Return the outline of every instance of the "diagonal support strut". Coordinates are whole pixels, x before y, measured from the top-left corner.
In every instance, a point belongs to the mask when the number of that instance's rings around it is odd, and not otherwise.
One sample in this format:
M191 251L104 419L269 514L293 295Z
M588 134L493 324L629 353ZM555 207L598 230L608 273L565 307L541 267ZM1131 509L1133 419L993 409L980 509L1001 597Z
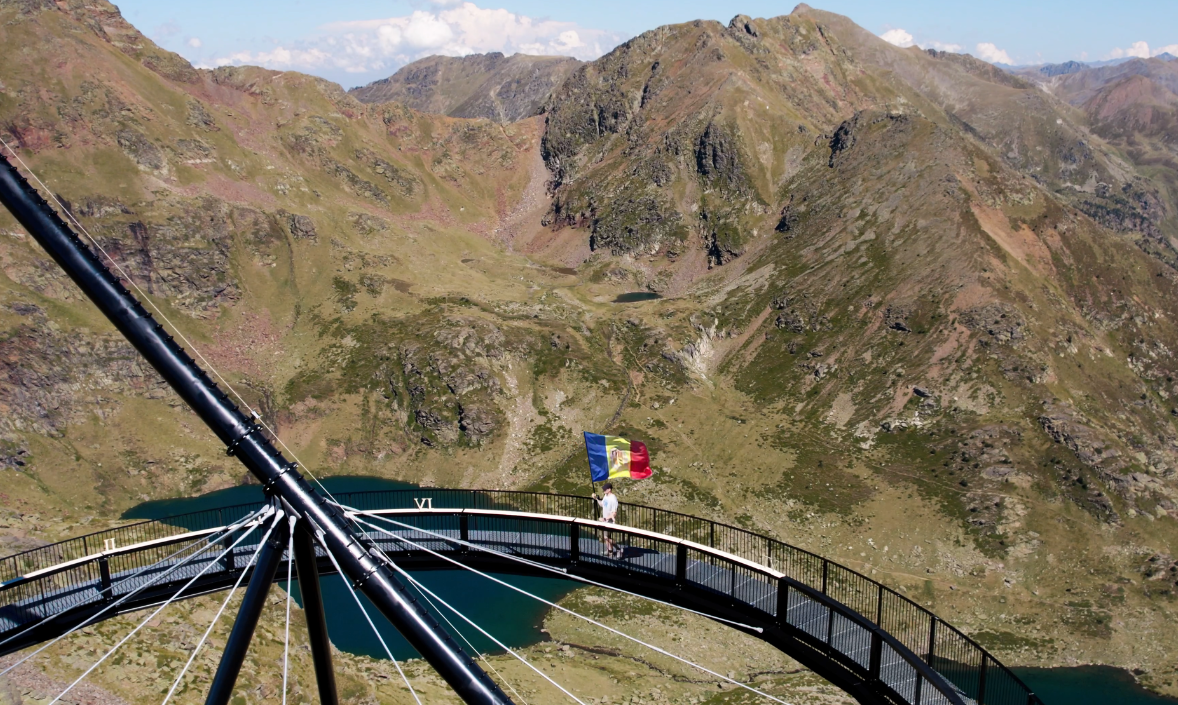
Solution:
M339 705L326 620L319 574L313 538L304 521L295 525L294 548L299 587L308 628L309 638L321 705Z
M0 201L151 365L261 483L269 494L281 497L297 517L308 522L318 542L338 560L342 571L433 667L461 699L471 705L511 705L511 701L425 609L416 602L404 584L377 557L380 551L369 539L353 530L343 512L316 492L262 432L261 428L248 419L205 372L142 306L3 156L0 154Z
M206 705L227 705L240 672L251 641L288 542L288 523L283 519L274 530L260 552L236 618L205 701Z

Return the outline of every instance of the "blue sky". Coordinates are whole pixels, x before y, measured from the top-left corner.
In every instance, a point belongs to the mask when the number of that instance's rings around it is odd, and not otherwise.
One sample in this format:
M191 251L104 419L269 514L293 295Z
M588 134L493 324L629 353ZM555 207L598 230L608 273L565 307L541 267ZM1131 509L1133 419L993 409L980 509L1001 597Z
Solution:
M795 3L766 0L606 0L560 4L538 0L338 0L331 2L304 0L203 0L199 2L168 0L125 0L117 3L126 17L153 40L202 66L248 63L321 75L349 87L387 76L405 63L432 53L459 54L488 51L563 54L592 59L633 35L660 25L702 18L726 22L737 13L766 17L790 13ZM991 61L1020 64L1144 56L1168 49L1178 56L1178 4L1173 0L1122 0L1116 4L1091 0L828 0L811 5L849 16L861 26L900 45L915 44L971 53Z

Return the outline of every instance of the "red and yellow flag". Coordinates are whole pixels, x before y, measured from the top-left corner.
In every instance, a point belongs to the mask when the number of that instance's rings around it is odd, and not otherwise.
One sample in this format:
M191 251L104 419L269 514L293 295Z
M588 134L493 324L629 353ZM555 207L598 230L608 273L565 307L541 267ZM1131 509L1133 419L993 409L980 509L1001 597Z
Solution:
M644 479L652 475L648 450L644 443L619 437L588 433L584 434L592 481L597 482L612 478Z

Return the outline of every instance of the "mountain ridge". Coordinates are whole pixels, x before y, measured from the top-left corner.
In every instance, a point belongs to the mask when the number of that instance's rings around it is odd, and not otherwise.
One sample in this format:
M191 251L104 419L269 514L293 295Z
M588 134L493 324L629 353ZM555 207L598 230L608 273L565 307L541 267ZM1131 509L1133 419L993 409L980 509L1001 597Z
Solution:
M534 117L503 123L425 113L395 102L366 104L326 80L251 67L169 71L148 38L86 27L113 6L0 1L0 37L26 50L0 55L0 129L86 226L316 473L367 474L425 484L583 492L582 429L645 440L657 469L652 480L622 486L625 499L708 515L789 541L881 577L945 615L1011 665L1061 665L1078 659L1137 668L1152 689L1175 693L1173 546L1178 539L1178 427L1175 422L1178 283L1164 122L1158 121L1170 99L1133 75L1107 80L1080 104L972 57L893 47L843 17L801 5L791 16L680 23L648 31L596 61L575 66ZM0 464L5 466L5 542L55 539L107 523L140 500L207 492L240 483L242 473L11 219L0 213ZM120 681L115 670L101 684L133 701L150 700L150 684ZM658 291L664 298L618 305L617 295ZM1088 89L1080 72L1050 79ZM780 675L782 694L810 696ZM354 692L374 696L376 686L361 677ZM646 681L686 687L656 673ZM591 672L570 660L570 678Z
M406 65L389 77L348 91L363 103L399 102L420 111L447 115L452 117L485 118L500 122L512 122L536 115L547 96L581 62L568 57L536 56L517 54L507 57L498 52L460 57L431 56Z

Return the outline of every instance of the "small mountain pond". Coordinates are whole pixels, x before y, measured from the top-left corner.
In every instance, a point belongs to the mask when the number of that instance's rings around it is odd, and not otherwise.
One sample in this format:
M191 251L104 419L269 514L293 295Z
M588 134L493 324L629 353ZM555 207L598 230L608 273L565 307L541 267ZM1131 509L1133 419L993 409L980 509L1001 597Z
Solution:
M629 292L618 295L613 301L613 303L630 303L661 299L662 295L652 292L642 291L644 292Z
M414 574L422 583L512 648L531 645L546 639L541 630L547 607L507 588L470 573L457 571L425 571ZM1019 668L1013 669L1040 697L1046 705L1178 705L1178 700L1155 695L1138 685L1128 672L1103 665L1068 668ZM378 658L384 653L339 576L328 576L323 579L323 593L331 641L342 651ZM187 498L148 501L125 512L123 519L161 519L173 515L263 501L262 487L248 484ZM496 574L497 578L556 602L576 588L576 583L562 579ZM324 478L323 485L333 493L414 488L412 484L371 477L344 476ZM400 659L417 657L416 652L384 619L375 620L395 657ZM462 631L481 652L492 653L499 651L490 641L468 628ZM295 581L292 596L301 606L301 596ZM362 597L370 614L376 614L375 608Z

